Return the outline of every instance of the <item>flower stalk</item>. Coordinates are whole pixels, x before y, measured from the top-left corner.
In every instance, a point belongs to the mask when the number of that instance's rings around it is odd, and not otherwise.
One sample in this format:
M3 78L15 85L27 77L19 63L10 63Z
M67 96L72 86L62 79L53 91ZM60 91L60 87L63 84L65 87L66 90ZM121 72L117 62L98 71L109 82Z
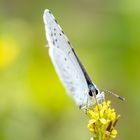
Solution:
M117 129L116 131L115 126L120 116L121 115L116 115L116 113L114 109L110 107L111 103L110 101L105 101L101 103L96 105L95 108L91 109L87 109L87 114L89 118L88 124L87 126L92 135L92 136L91 140L110 140L112 138L116 138L117 133Z

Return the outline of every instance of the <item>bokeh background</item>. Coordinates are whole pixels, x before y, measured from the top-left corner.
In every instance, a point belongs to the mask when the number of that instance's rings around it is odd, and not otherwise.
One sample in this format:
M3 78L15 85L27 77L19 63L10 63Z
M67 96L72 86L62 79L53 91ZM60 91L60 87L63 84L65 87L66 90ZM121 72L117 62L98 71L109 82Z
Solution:
M69 38L82 62L92 79L101 90L110 90L126 98L126 102L122 102L107 93L106 98L111 100L113 106L121 116L120 120L117 126L119 132L116 140L121 140L125 139L130 140L135 139L139 139L140 121L140 36L140 1L138 0L80 0L43 0L37 1L29 0L0 0L0 140L83 140L87 140L91 137L86 127L88 119L86 115L80 111L71 98L66 93L55 72L49 57L48 54L48 50L45 46L47 43L45 37L44 26L42 18L43 12L46 8L50 9Z

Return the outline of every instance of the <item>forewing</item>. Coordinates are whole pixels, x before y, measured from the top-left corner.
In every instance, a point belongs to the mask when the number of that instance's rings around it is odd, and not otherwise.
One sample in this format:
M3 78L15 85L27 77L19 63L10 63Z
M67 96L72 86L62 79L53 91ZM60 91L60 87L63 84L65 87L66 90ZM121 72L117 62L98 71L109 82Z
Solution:
M44 15L44 20L46 32L47 39L49 44L49 53L56 70L61 80L69 94L73 97L78 105L80 106L85 105L88 97L88 91L89 91L87 83L83 72L80 66L74 53L70 43L68 39L65 35L61 28L58 24L56 20L49 10L45 10Z

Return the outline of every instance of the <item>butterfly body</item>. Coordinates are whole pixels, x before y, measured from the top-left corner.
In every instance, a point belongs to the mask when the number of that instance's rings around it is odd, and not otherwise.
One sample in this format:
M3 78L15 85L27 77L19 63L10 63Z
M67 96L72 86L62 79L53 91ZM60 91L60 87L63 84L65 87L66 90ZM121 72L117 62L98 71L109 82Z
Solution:
M95 84L93 84L85 69L80 61L73 48L70 42L57 22L57 21L49 10L45 10L43 17L45 25L46 37L48 41L49 49L49 54L56 71L60 79L70 96L72 96L79 107L88 106L90 105L89 100L93 100L93 99L97 98L97 102L98 100L102 100L104 98L104 94L99 91Z

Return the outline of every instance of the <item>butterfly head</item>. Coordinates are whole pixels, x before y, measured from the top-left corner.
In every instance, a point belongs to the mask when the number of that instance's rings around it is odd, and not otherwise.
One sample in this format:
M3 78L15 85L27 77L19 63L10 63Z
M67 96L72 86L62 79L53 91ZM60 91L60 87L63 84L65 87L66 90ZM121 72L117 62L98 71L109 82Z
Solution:
M86 98L87 96L85 104L80 105L79 108L85 113L86 113L88 108L92 108L95 104L100 103L102 103L104 100L105 99L104 92L100 92L98 88L92 85L90 86L89 87L88 97L87 95Z
M100 90L94 85L89 85L89 94L88 92L89 98L92 98L90 99L95 100L95 104L97 102L98 103L102 102L104 99L104 92L100 92Z

